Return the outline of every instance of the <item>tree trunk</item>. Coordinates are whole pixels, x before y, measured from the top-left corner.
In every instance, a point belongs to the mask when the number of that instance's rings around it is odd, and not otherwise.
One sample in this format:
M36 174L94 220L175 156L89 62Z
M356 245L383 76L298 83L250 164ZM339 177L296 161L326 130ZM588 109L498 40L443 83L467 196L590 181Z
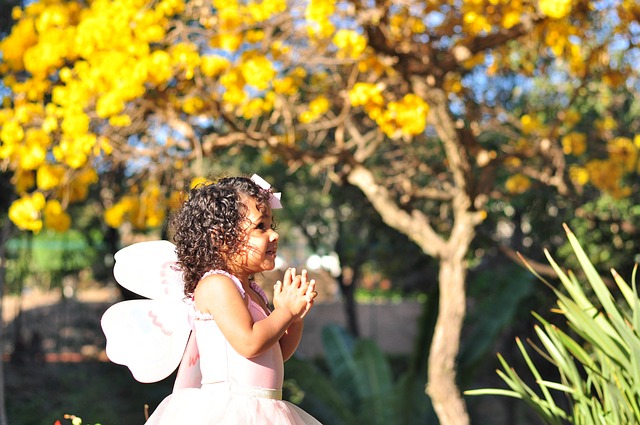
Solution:
M442 425L469 425L469 418L465 403L458 388L456 378L456 363L459 350L461 332L466 310L466 297L465 284L467 269L465 262L465 257L468 252L474 233L473 227L469 226L462 230L462 226L458 226L459 232L454 231L448 242L448 248L440 258L439 281L439 310L429 355L428 378L427 391L439 420Z
M438 315L429 356L427 393L430 397L441 425L466 425L470 422L464 401L457 386L456 377L456 363L459 350L461 332L466 310L466 299L465 282L467 271L465 259L475 235L475 228L482 221L483 213L471 209L472 203L465 191L458 190L452 200L454 223L448 240L444 240L431 225L428 216L417 210L413 210L409 213L398 206L386 187L376 184L372 171L356 165L348 176L349 182L360 188L380 214L384 222L411 238L426 254L439 259L439 290L440 294ZM464 179L460 177L461 185Z
M0 234L0 347L4 346L3 342L5 338L4 330L2 302L4 298L4 293L6 272L6 246L9 236L11 227L11 223L9 219L5 218ZM4 357L0 359L0 425L8 425L6 413L5 392ZM1 351L0 355L4 355Z
M356 282L352 278L346 279L342 273L337 279L341 293L343 297L343 303L345 310L347 325L347 329L350 334L355 337L359 337L360 334L359 329L359 324L357 318L357 309L355 299Z

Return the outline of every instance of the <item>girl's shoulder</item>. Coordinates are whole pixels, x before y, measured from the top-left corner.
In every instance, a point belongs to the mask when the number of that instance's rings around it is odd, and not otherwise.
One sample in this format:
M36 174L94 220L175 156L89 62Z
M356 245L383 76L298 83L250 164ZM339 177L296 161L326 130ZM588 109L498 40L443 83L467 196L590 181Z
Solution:
M240 281L237 277L230 273L223 270L210 270L202 276L201 281L208 277L213 276L223 276L229 278L233 282L244 299L246 295L246 293ZM254 281L250 281L250 288L260 296L263 300L266 306L268 304L268 297L262 287L261 287Z
M210 270L201 277L200 282L204 282L207 278L214 277L224 277L230 279L236 287L238 291L239 291L243 298L245 298L246 294L241 282L238 278L230 273L223 270Z

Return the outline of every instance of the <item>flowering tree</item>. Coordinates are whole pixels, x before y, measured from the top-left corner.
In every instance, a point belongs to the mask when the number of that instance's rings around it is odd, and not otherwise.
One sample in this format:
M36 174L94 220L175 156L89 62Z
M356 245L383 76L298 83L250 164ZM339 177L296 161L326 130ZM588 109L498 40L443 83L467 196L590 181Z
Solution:
M567 196L594 189L620 197L632 195L638 182L639 128L618 123L614 101L604 99L596 116L584 116L585 100L604 92L636 91L640 8L634 1L536 0L389 1L333 0L215 0L209 1L157 0L97 0L81 2L46 0L13 11L14 29L1 43L3 83L10 91L0 111L0 165L11 173L13 186L20 197L10 206L9 217L21 229L38 232L43 226L65 231L71 224L68 207L87 198L89 185L100 184L106 222L115 228L126 220L141 228L159 225L186 176L198 175L203 158L213 156L219 147L248 144L262 149L265 162L277 154L291 163L307 163L361 189L386 223L409 236L425 253L440 260L440 308L431 350L427 390L442 424L468 424L467 410L456 386L455 363L465 311L466 259L478 225L486 218L490 200L504 200L546 185ZM550 91L536 84L540 79L554 82Z

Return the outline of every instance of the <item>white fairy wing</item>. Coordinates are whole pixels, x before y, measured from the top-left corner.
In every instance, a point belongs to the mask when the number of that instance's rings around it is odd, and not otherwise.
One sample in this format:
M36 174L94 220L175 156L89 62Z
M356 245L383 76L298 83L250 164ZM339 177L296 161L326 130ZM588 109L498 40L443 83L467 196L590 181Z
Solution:
M191 329L188 310L188 306L180 301L166 300L131 300L117 303L109 308L102 317L101 324L107 340L106 353L110 360L118 364L126 365L131 371L135 379L143 383L156 382L167 377L175 370L182 359Z
M179 367L174 385L173 391L184 388L201 388L202 375L200 367L200 358L195 336L194 333L191 333Z
M136 243L119 250L115 255L114 276L120 285L135 293L151 299L170 299L179 300L184 297L183 289L184 285L180 271L175 270L177 258L175 247L171 242L163 240Z

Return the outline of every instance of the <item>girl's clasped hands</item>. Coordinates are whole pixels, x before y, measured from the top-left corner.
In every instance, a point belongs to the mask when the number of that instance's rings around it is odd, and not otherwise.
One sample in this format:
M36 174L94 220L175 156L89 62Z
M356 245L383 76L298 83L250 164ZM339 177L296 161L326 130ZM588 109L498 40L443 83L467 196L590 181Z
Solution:
M298 276L295 268L288 268L285 272L284 277L282 281L278 280L274 286L273 304L275 309L281 308L289 310L295 321L302 320L313 305L314 300L317 296L315 279L308 280L308 271L304 268Z

